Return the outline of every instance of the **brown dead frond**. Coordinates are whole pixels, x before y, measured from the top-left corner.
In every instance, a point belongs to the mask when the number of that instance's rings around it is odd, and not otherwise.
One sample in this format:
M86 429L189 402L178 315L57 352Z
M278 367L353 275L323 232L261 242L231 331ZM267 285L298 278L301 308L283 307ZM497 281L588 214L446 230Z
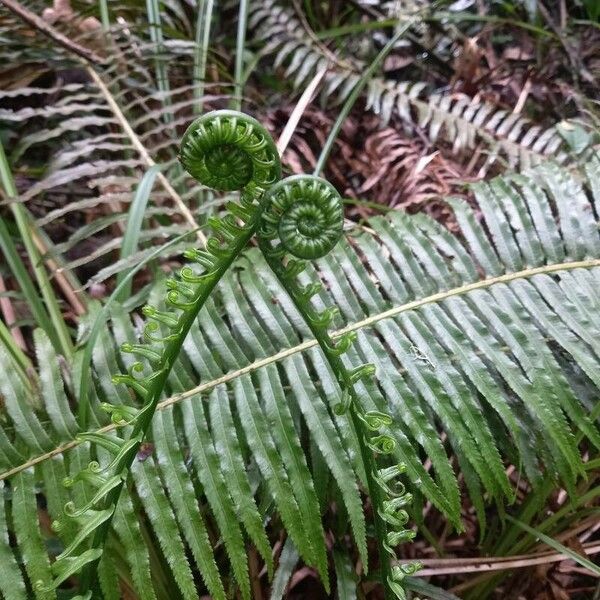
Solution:
M433 148L425 138L417 135L405 133L399 126L377 129L374 122L365 122L364 127L365 134L361 144L343 146L342 153L354 176L349 179L345 192L348 196L367 200L394 208L401 208L411 212L423 210L445 223L450 215L445 205L438 200L440 197L464 193L464 183L474 179L456 159L449 158L441 148Z

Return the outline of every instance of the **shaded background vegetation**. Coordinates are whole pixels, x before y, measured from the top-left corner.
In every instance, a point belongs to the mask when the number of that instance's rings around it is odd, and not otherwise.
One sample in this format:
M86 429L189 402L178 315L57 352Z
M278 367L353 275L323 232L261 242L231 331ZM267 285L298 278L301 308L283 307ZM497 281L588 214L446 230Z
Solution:
M193 182L177 163L178 142L194 114L230 105L232 96L241 95L244 109L266 124L277 140L299 105L302 111L282 158L286 173L311 172L344 101L403 19L416 19L371 80L343 125L324 173L345 198L347 219L368 229L367 218L396 211L430 215L452 233L462 235L448 196L464 197L480 216L480 205L468 184L554 161L572 171L587 164L597 144L600 50L599 4L593 0L549 2L461 0L454 2L352 0L331 2L267 0L246 3L177 0L86 3L57 1L52 7L40 2L21 2L29 22L0 6L0 134L21 204L9 204L12 194L4 182L2 241L5 259L12 240L38 290L45 290L43 319L35 312L35 290L28 292L9 259L1 262L0 301L8 356L23 354L22 369L38 369L43 353L34 354L33 327L46 324L72 407L78 402L70 379L91 318L127 271L163 243L222 209L225 201ZM529 555L548 548L501 519L501 502L488 502L493 494L468 481L470 471L449 443L438 415L437 424L452 467L460 474L462 532L456 533L448 515L429 498L421 498L418 540L405 550L407 557L424 559L432 582L464 598L587 599L600 597L600 587L589 571L571 561L542 562ZM577 496L590 499L571 510L564 488L546 482L533 490L512 450L504 448L508 476L515 492L512 511L576 551L598 547L598 469L590 468L586 482L577 481ZM324 509L328 544L333 547L336 534L346 535L338 489L325 493L331 475L319 462L306 430L298 427ZM154 293L153 281L181 262L182 242L168 248L137 275L129 292L121 297L121 315L140 306ZM327 597L314 572L288 553L278 572L290 599ZM254 598L268 597L269 585L256 549L248 545ZM477 574L475 557L514 555L514 565L491 576ZM95 357L97 387L109 396L108 377L119 357ZM171 550L162 543L166 531L149 534L142 516L143 535L156 538L148 559L153 569ZM276 519L266 527L278 558L286 536ZM350 552L333 566L339 578L346 568L351 589L356 557ZM219 567L227 574L227 553L218 545L220 522L211 534ZM135 597L136 577L119 571L123 597ZM344 598L378 597L368 581ZM584 441L580 448L586 461L597 461L597 449ZM116 326L101 339L107 348L122 338ZM174 578L166 568L157 578L166 590ZM229 320L228 310L217 303L211 314ZM182 439L180 459L189 463L189 444ZM45 496L38 494L38 510L47 521ZM426 369L428 357L415 348L415 357ZM270 510L261 487L259 510ZM580 396L591 406L596 395L583 392ZM421 451L424 468L431 473L433 465ZM137 514L151 513L134 499ZM156 451L154 440L146 448L149 457ZM186 390L185 379L170 391ZM11 418L4 419L12 436Z

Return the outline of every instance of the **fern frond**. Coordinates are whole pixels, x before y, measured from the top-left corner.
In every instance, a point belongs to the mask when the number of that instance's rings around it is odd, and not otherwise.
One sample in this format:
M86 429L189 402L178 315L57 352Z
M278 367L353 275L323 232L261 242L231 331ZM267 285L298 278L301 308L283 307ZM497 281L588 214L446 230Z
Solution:
M11 100L11 108L0 108L0 121L5 122L16 137L10 158L15 167L26 167L30 158L44 149L52 159L42 174L21 196L22 201L35 205L43 197L46 209L36 225L50 232L65 228L64 221L85 223L84 212L96 206L100 217L92 225L65 232L63 244L50 250L63 269L85 268L93 273L102 267L103 257L115 248L104 243L106 234L115 229L123 230L129 206L142 173L156 162L162 164L156 187L151 194L150 209L145 227L149 239L155 232L152 226L153 218L179 226L196 227L195 219L210 209L210 204L198 206L195 200L204 188L183 173L177 165L178 140L174 133L176 126L187 124L194 101L193 96L194 85L190 78L173 74L172 87L162 90L157 89L151 66L157 55L156 45L130 30L116 27L110 33L114 52L104 64L93 68L65 54L65 50L48 44L46 39L27 29L13 33L0 50L0 56L8 59L13 51L20 52L25 41L58 68L71 68L79 82L41 88L28 86L0 92L0 101ZM184 72L188 64L191 69L195 45L189 41L164 41L160 48L160 60L171 62ZM99 32L89 34L84 43L97 44ZM64 194L77 199L66 202L56 200ZM88 247L103 246L92 255ZM206 99L210 98L210 86L205 86ZM37 13L44 7L32 3ZM16 98L21 102L19 108L14 107ZM21 53L19 63L28 58Z
M5 497L7 493L6 487L4 481L0 486L0 590L5 598L9 600L26 600L26 584L18 565L16 558L10 546L9 532L8 527L8 520L5 506L6 504Z
M460 528L461 490L448 454L455 453L483 527L486 502L512 500L512 481L505 478L503 466L518 464L534 488L546 477L554 477L572 493L585 465L575 434L600 448L600 436L588 401L600 390L600 352L596 286L600 270L598 222L600 157L593 156L582 174L547 163L521 175L507 175L475 187L481 218L461 200L447 199L461 231L455 236L428 217L394 213L371 220L369 229L350 232L331 253L301 270L295 264L287 265L320 313L334 301L341 314L330 315L333 341L344 344L343 360L350 371L370 362L377 366L375 378L356 384L372 419L385 412L393 419L386 432L396 441L389 463L405 462L409 493L430 501ZM268 269L258 249L251 249L236 262L190 328L181 359L167 379L167 396L159 399L149 447L137 458L131 485L115 507L113 533L131 570L131 584L140 596L151 598L162 582L151 577L148 545L154 542L177 559L169 567L182 594L192 595L189 572L197 566L216 598L222 584L214 566L215 552L227 552L238 578L244 581L244 557L235 546L242 528L226 519L233 512L265 560L270 552L262 511L282 521L302 559L324 570L318 523L312 513L319 490L315 473L307 479L308 451L298 443L305 433L341 490L339 497L349 515L357 514L357 481L366 480L357 456L356 431L333 410L340 400L337 380L301 316ZM94 443L96 455L73 437L73 424L55 356L48 354L43 334L36 333L36 347L47 363L41 371L43 388L15 376L9 367L0 381L5 410L0 428L0 479L6 480L0 505L0 566L20 565L19 556L39 556L48 537L66 547L78 533L59 512L65 500L80 510L102 491L92 485L94 471L76 477L93 459L103 466L111 460L109 449ZM106 331L94 354L93 408L112 397L114 414L128 415L117 403L131 405L128 393L117 398L108 378L118 363L131 368L135 363L134 347L119 353L119 343L133 339L132 325L122 310L114 310L111 331ZM19 599L45 593L36 581L49 581L50 561L41 560L38 570L10 568L10 590ZM43 490L51 519L65 521L65 527L53 533L31 519L32 500ZM97 413L104 440L118 452L130 432L123 422L108 424L105 414ZM206 536L212 526L226 542L221 549L211 548ZM106 582L110 581L113 550L109 544L103 555ZM422 454L431 458L431 473L422 466ZM152 297L162 296L164 282L158 281ZM153 316L169 321L159 303ZM65 476L75 480L71 489L61 488ZM190 462L185 462L184 448L195 448ZM284 560L295 564L294 552L287 551ZM0 361L10 366L11 357L4 352ZM265 499L257 498L256 480ZM27 521L17 502L27 507ZM307 285L322 282L322 290Z

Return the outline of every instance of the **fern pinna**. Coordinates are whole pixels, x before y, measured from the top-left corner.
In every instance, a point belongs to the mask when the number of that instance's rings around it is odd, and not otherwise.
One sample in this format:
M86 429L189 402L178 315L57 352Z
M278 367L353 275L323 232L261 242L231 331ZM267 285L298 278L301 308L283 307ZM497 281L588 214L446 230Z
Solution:
M310 300L321 288L320 284L299 285L296 280L308 261L323 256L333 248L342 234L343 215L341 198L328 182L313 176L293 176L280 181L281 165L275 144L266 130L252 117L233 111L214 111L199 118L190 125L182 140L180 160L187 171L201 183L218 191L240 191L240 201L227 203L228 214L222 218L211 218L209 224L216 234L208 240L205 249L190 249L184 254L193 264L182 267L177 277L167 281L166 311L148 305L141 310L147 319L141 343L124 343L121 349L141 359L132 364L128 373L114 375L113 381L130 387L142 403L141 408L122 405L104 405L114 421L128 424L129 435L124 439L97 433L84 433L79 437L109 452L113 458L106 467L94 462L64 483L69 486L82 479L96 489L86 506L77 508L71 503L65 506L65 515L79 523L79 533L58 557L52 567L55 587L80 570L80 599L90 599L97 593L96 570L119 497L135 456L145 438L169 374L191 325L214 288L256 232L260 247L271 267L296 305L319 344L339 383L343 399L335 409L338 414L348 411L356 431L365 468L369 493L373 501L375 527L379 545L382 582L386 591L386 599L405 598L401 580L415 569L415 565L396 565L393 547L414 535L404 527L409 517L404 509L411 499L397 479L403 471L402 464L377 469L374 456L392 452L394 440L380 430L392 422L385 413L364 410L355 386L359 381L372 375L375 369L369 364L349 370L341 357L350 348L355 336L349 333L334 343L327 330L336 310L332 308L317 313Z

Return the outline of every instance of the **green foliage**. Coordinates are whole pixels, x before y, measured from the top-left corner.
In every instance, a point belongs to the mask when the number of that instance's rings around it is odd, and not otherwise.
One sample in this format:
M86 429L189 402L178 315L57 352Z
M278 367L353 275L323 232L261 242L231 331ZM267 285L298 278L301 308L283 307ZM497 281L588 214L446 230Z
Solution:
M366 362L376 364L375 386L369 380L359 383L360 397L369 409L388 412L393 420L387 431L396 443L392 460L405 462L412 493L428 499L458 525L461 521L458 484L448 456L450 448L458 456L471 497L483 508L484 500L512 498L501 468L507 460L519 465L535 487L545 475L557 477L571 490L583 468L572 429L582 431L598 447L598 432L588 413L599 388L594 286L600 264L600 241L592 205L597 207L600 160L596 156L582 173L571 173L547 163L524 176L507 176L476 187L482 209L481 224L463 201L451 201L462 234L457 238L423 215L410 217L397 213L371 220L369 231L355 230L329 254L298 276L302 285L321 280L327 287L313 298L320 310L327 307L330 294L341 311L334 319L333 340L354 331L358 342L346 353L348 369ZM122 545L137 593L154 588L160 594L161 580L151 580L152 538L175 558L170 566L182 594L188 588L187 561L190 556L216 594L220 585L205 519L220 529L235 526L224 517L210 516L200 507L234 506L250 539L268 555L262 518L267 497L294 541L309 560L315 554L301 515L314 512L313 483L304 466L311 463L299 439L308 430L344 496L350 514L356 493L348 483L365 476L357 456L356 432L332 409L340 402L337 381L300 313L270 273L256 248L245 252L216 288L183 344L184 353L167 379L167 397L160 400L150 439L156 452L136 458L130 487L124 490L115 514L114 538ZM43 410L24 402L39 395L36 383L6 377L0 382L9 413L0 433L1 460L9 483L4 489L3 526L15 532L16 541L51 535L34 522L14 520L13 486L43 484L52 518L63 520L61 496L73 497L78 508L95 493L92 482L80 477L72 488L62 490L63 476L74 477L92 458L85 444L71 449L70 427L52 419L52 403L60 401L58 372L49 367L48 377L55 380L55 392L45 392ZM117 354L108 335L102 338L103 352L93 353L99 399L113 388L105 378L114 360L132 366L131 354ZM120 342L133 337L128 317L114 310L111 335ZM115 451L129 430L121 424L108 426ZM33 575L13 570L15 595ZM76 532L65 526L57 535L66 545ZM39 340L38 349L47 363L57 363ZM2 555L19 557L3 537ZM425 452L434 466L431 474L421 466ZM111 563L116 557L110 543L103 556ZM149 516L139 524L135 518L138 506ZM184 460L186 449L196 447L192 462ZM107 464L111 457L98 449L100 464ZM439 439L438 427L448 436L447 445ZM258 473L265 487L253 486ZM239 535L225 530L223 540Z
M119 446L109 434L86 438L115 456L105 468L94 461L67 482L70 488L80 478L97 488L91 500L77 510L71 501L64 506L67 516L79 522L79 532L52 565L55 587L83 568L80 589L84 595L95 590L95 565L101 558L109 526L134 457L146 437L168 377L191 326L212 291L257 229L263 254L318 341L341 388L342 400L336 409L339 415L349 410L356 433L375 516L376 534L380 547L380 576L388 597L406 598L400 581L416 570L416 565L391 566L388 555L395 557L394 546L415 536L413 531L403 529L409 518L404 509L412 500L403 487L390 484L406 469L402 464L377 470L372 454L391 454L396 446L393 437L378 432L392 423L390 415L364 408L355 386L373 374L374 367L368 363L348 370L341 359L357 336L351 332L336 344L326 332L336 312L329 308L319 312L314 310L310 299L323 289L321 284L297 285L296 278L307 268L304 259L318 259L329 253L342 235L343 215L341 198L330 184L314 176L294 176L274 184L280 174L280 164L275 145L266 131L253 118L231 111L216 111L195 119L182 139L181 163L198 180L220 191L241 190L241 204L229 203L229 214L210 223L217 236L209 239L205 249L185 253L203 268L199 273L185 266L177 279L168 279L166 301L170 311L161 311L148 304L142 310L149 321L144 330L144 344L123 343L120 350L146 359L129 365L128 374L112 376L114 383L126 383L142 401L142 407L103 405L115 423L123 422L132 427L130 437ZM250 598L250 586L240 530L232 504L221 501L229 494L209 438L203 434L206 424L201 406L185 417L186 424L195 423L199 435L189 449L198 464L201 481L223 537L243 598ZM144 498L150 499L147 509L159 524L158 537L165 542L164 551L174 566L174 574L184 597L194 597L191 575L176 558L181 551L158 517L170 510L161 495L153 492L152 479L144 479ZM328 588L326 552L315 491L310 498L302 497L299 506L308 538L303 556L308 563L315 565ZM363 562L368 563L361 503L346 503ZM305 464L298 462L303 470L294 485L302 490L301 480L311 479ZM293 463L300 447L296 445L289 456ZM41 579L35 583L41 589L50 589ZM171 419L170 439L176 438ZM351 487L350 499L357 497ZM286 429L293 430L290 418ZM86 423L87 410L81 412ZM286 253L292 256L282 262ZM181 508L187 512L187 502Z
M136 295L110 307L111 322L95 344L85 397L80 395L82 350L93 352L86 334L99 308L92 302L83 320L75 356L50 340L57 333L45 311L23 265L17 269L23 294L39 312L34 339L39 374L16 348L0 343L2 413L0 417L0 596L8 598L55 597L50 580L64 578L59 595L75 585L71 575L83 567L82 588L91 587L93 565L98 567L97 585L107 599L119 596L117 580L144 598L198 597L201 577L212 597L224 599L237 587L244 598L251 595L246 550L251 543L273 575L273 597L281 597L300 557L329 581L324 511L336 505L337 540L352 534L365 566L367 562L361 488L379 505L361 432L369 425L385 426L385 433L371 434L383 475L399 475L398 463L406 466L408 494L401 488L381 521L409 537L403 505L414 494L417 508L427 499L460 530L462 484L476 509L483 537L488 504L512 502L515 494L504 468L514 464L538 492L557 480L573 495L584 468L579 445L600 447L595 408L598 391L597 281L600 262L598 227L600 160L593 155L582 172L550 164L475 186L481 215L459 200L447 199L460 231L456 236L426 217L394 213L349 230L330 254L306 265L253 249L241 252L247 240L234 217L211 221L220 240L187 255L199 264L183 268L180 276L142 288L139 297L151 296L146 336L128 309L141 303ZM174 235L220 205L209 190L190 181L177 164L177 130L213 89L204 82L210 21L204 20L196 32L204 47L154 34L151 41L135 30L114 28L111 55L105 66L85 67L88 79L51 88L28 87L0 92L0 99L32 101L25 109L1 109L0 118L19 134L9 156L27 174L42 173L20 200L44 204L44 217L21 220L23 235L50 230L67 215L85 215L90 207L109 205L109 214L73 230L64 244L47 244L49 257L68 270L85 265L98 282L126 271L155 250L143 247L151 238ZM564 145L553 129L545 131L516 116L462 96L437 94L420 82L399 82L368 76L367 105L388 121L393 112L426 128L432 139L443 133L459 151L483 139L490 147L490 162L498 156L525 167L548 159L565 163ZM344 101L365 74L368 62L348 60L312 38L281 2L250 3L249 35L267 40L297 88L326 65L324 97ZM9 22L2 20L3 60L50 61L60 69L77 63L45 41L14 43ZM351 550L339 541L332 555L339 597L356 597ZM240 141L250 130L247 119L198 132L202 118L187 138L196 153L213 133ZM226 164L245 180L262 162L241 156L227 144L213 158L211 173ZM228 208L256 229L260 191L253 190ZM166 2L159 26L192 31L177 3ZM266 251L277 237L298 243L294 218L260 241ZM310 261L320 254L320 242L304 240L293 250ZM452 597L409 577L406 588L436 597ZM109 239L76 259L67 256L79 243ZM270 542L281 528L288 534L280 556L274 556ZM137 400L110 380L116 372L139 393ZM55 528L35 519L37 494ZM121 245L123 258L110 266L97 261ZM0 242L20 261L9 231L3 227ZM155 190L138 183L140 170L159 180ZM54 160L41 167L29 158L49 151ZM236 83L239 87L244 59L239 37ZM189 242L168 247L170 256L179 255ZM335 233L340 235L340 215L332 208ZM277 212L289 201L270 197ZM31 260L42 275L38 250ZM401 580L415 565L394 573ZM46 276L43 291L53 293ZM212 1L201 14L212 15Z
M230 203L231 215L222 219L212 219L212 226L218 237L210 238L205 249L188 251L187 256L203 267L199 273L191 267L183 267L178 278L168 279L166 301L170 310L164 311L147 304L142 310L148 321L144 329L144 344L122 343L121 350L142 359L129 365L128 374L113 375L113 382L127 384L143 403L140 409L130 405L103 405L115 423L125 423L132 428L127 439L117 444L109 433L105 438L87 439L114 454L109 464L101 468L95 461L77 475L97 488L93 497L83 508L66 510L68 517L84 520L85 525L76 537L58 557L52 567L55 577L54 587L83 568L80 589L84 594L94 590L96 578L95 567L101 556L111 520L132 464L147 434L170 372L193 322L212 291L255 231L260 221L259 203L266 187L278 178L280 171L279 159L275 146L268 133L255 120L240 113L221 111L198 118L189 128L182 142L182 164L200 180L220 190L237 189L243 192L241 204ZM161 526L158 537L168 543L163 552L173 561L175 577L185 597L194 597L191 572L176 557L184 552L162 525L161 515L168 511L166 500L155 491L154 478L147 478L144 496L149 502L147 508ZM241 532L230 525L235 519L235 512L222 512L224 506L219 500L215 484L212 479L210 484L204 482L210 502L212 488L216 494L217 520L226 538L234 570L245 598L249 598L250 589L244 557L239 554ZM83 425L89 421L87 405L80 405ZM222 587L210 592L223 597ZM195 447L204 455L205 447L201 444ZM82 550L87 542L89 549Z
M342 199L331 184L315 176L301 175L289 177L272 186L265 195L265 207L259 234L259 246L265 258L317 341L341 390L341 400L333 410L339 415L349 412L363 463L369 494L372 500L377 542L379 546L379 567L386 598L396 597L403 600L407 597L401 583L405 576L417 570L418 564L396 566L392 567L390 558L396 559L395 546L414 537L414 532L405 528L409 516L404 509L413 499L399 482L393 483L406 469L404 464L378 469L373 455L392 455L396 445L394 437L380 431L390 426L394 422L387 413L367 409L358 390L358 384L370 379L376 369L370 362L348 369L342 358L350 349L357 336L354 332L347 333L334 342L327 331L338 311L330 307L318 311L311 300L324 289L321 283L298 284L298 278L307 269L306 259L313 260L327 255L335 246L342 235L343 225ZM352 527L366 570L368 565L361 507L350 503L342 488Z

